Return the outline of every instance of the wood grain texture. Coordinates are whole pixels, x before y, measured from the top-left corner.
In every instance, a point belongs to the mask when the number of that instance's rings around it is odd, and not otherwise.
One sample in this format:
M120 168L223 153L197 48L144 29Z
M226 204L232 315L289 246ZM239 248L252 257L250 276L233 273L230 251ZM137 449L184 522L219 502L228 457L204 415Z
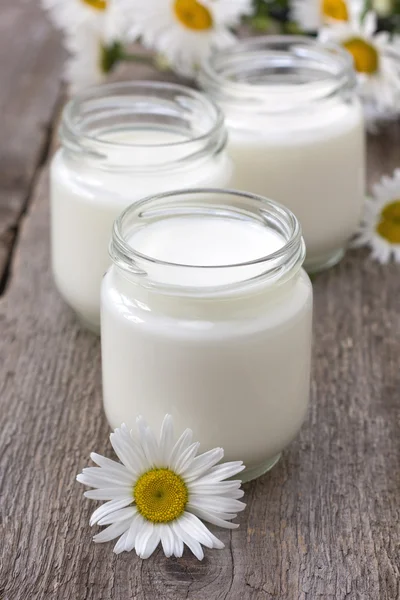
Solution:
M93 545L88 520L96 504L83 498L83 487L75 482L75 475L87 464L90 450L112 455L107 439L108 429L101 406L99 339L79 329L72 315L55 292L49 268L47 171L42 172L31 206L23 223L10 284L0 304L0 389L2 426L0 433L2 543L0 547L0 600L52 599L69 600L271 600L397 600L400 596L399 552L400 548L400 369L399 266L380 266L367 258L366 252L351 252L339 266L315 279L315 335L311 406L303 431L271 473L245 486L248 507L240 517L240 530L220 534L227 547L221 551L209 551L201 564L187 552L182 559L165 559L160 551L147 561L140 561L134 554L113 556L111 544ZM370 180L375 181L383 168L397 162L399 126L372 141L369 154Z
M46 153L49 136L49 128L59 93L61 69L63 53L59 40L59 34L53 31L42 10L38 0L1 0L0 14L0 129L1 133L0 154L1 173L0 184L0 283L8 266L10 253L17 235L18 222L28 203L36 171Z

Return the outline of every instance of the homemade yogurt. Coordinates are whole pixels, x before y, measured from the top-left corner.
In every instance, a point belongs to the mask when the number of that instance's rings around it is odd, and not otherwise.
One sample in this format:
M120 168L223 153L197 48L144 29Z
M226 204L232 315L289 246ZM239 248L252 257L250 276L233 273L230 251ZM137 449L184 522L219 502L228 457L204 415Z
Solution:
M177 431L191 427L203 450L223 446L226 460L243 460L247 467L243 478L247 480L262 474L276 462L282 450L296 435L304 419L308 403L310 369L312 294L310 281L301 267L304 257L304 246L297 220L288 210L270 201L247 194L214 190L193 190L156 196L127 209L115 224L110 252L114 263L103 280L101 328L104 407L110 424L114 429L124 422L133 428L137 414L142 414L151 426L157 428L167 412L173 415Z
M100 86L75 98L65 108L61 129L62 146L55 156L51 170L51 202L52 258L54 279L61 294L88 328L98 331L100 324L100 292L101 280L110 263L108 249L113 221L127 205L148 195L174 188L201 185L225 186L229 183L232 171L231 164L224 151L226 135L220 111L213 103L200 94L182 86L158 83L138 82Z
M317 271L336 263L343 255L347 243L359 224L364 198L364 132L362 108L354 93L354 74L349 55L339 48L327 47L308 38L287 36L269 37L239 43L233 49L218 52L205 64L201 77L201 84L220 105L224 112L229 133L228 151L235 164L233 187L268 196L290 208L300 221L307 248L305 267L311 271Z

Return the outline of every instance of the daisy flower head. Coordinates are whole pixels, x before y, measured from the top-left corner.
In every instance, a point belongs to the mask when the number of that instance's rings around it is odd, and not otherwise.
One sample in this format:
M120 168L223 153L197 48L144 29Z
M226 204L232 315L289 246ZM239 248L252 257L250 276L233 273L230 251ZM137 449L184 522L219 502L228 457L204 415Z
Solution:
M122 8L121 0L41 0L43 8L48 11L49 16L55 27L63 31L70 36L75 34L76 30L89 25L92 29L96 29L108 42L115 39L120 39L126 27L126 20Z
M363 218L358 232L352 245L355 247L360 246L368 246L372 249L371 257L382 263L388 263L392 257L396 262L400 262L400 169L396 169L391 177L385 175L373 189L373 196L367 199Z
M225 47L234 42L236 38L230 29L238 25L242 16L252 14L253 10L252 0L148 0L144 3L140 0L125 0L129 5L132 16L132 24L129 35L134 39L140 37L144 46L165 56L172 68L179 74L186 77L194 77L199 65L210 53L212 49Z
M70 85L72 93L92 84L101 83L119 60L121 59L124 42L128 41L127 32L128 28L121 0L42 0L42 4L48 11L53 24L65 33L65 45L70 55L65 68L65 76Z
M349 19L349 8L346 0L292 0L291 5L291 18L304 32L313 32L318 30L325 24L336 22L347 22Z
M373 104L381 114L398 109L400 98L400 45L398 41L391 41L388 32L377 32L377 18L375 13L369 11L364 18L357 14L348 22L334 25L322 29L319 35L319 39L324 42L333 42L342 46L352 55L355 69L356 70L360 96L365 103Z
M192 443L192 430L186 429L175 443L171 415L165 415L158 440L141 416L137 418L137 436L124 425L110 435L111 444L121 462L119 463L94 453L90 457L99 466L86 468L77 477L78 481L95 489L85 492L85 496L93 500L108 500L93 513L89 523L109 526L93 537L95 542L106 542L119 538L114 548L115 553L134 550L140 558L149 558L160 542L166 557L183 555L184 543L200 561L204 555L202 546L221 549L225 545L202 523L205 521L224 528L234 529L239 526L231 522L246 505L238 499L243 496L240 480L224 481L245 469L241 461L218 464L223 456L223 449L217 448L198 455L199 443Z

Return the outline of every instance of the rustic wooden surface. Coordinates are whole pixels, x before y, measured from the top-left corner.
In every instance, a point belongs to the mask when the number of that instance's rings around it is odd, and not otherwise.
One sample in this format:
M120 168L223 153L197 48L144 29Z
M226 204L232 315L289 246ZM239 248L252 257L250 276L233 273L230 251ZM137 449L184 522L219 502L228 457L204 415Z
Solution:
M339 266L315 279L315 336L311 407L301 434L272 472L245 487L248 507L240 517L240 530L221 533L227 549L209 552L201 564L187 552L182 559L165 559L160 551L143 563L134 554L113 556L111 544L93 545L88 520L95 504L85 499L74 477L87 464L90 451L111 453L101 404L99 342L94 336L81 330L55 291L50 274L46 152L54 111L61 93L58 77L62 56L56 37L32 2L8 0L0 24L0 48L11 49L1 58L0 99L2 126L0 188L0 271L3 275L3 295L0 301L0 513L0 600L92 600L322 600L396 600L400 598L400 285L399 266L381 266L368 259L366 252L351 252ZM369 142L369 182L400 164L400 127L394 124ZM24 30L24 40L14 35L12 30Z

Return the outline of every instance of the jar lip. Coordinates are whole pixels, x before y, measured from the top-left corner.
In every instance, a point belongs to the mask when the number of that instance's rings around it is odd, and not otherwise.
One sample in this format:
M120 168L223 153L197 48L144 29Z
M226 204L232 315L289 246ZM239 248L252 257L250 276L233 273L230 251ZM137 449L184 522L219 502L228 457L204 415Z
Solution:
M283 96L293 94L294 89L305 92L304 101L308 102L328 98L342 90L353 90L356 84L356 76L351 55L342 47L333 43L323 43L316 39L300 35L272 35L270 36L260 36L247 40L239 41L233 48L216 50L202 62L198 80L201 88L206 90L216 101L250 98L265 100L266 92ZM307 53L310 61L317 63L317 52L320 56L319 64L325 68L325 84L330 80L332 85L320 86L322 80L318 81L287 82L284 89L281 83L273 89L270 82L259 82L239 81L228 76L227 70L235 68L235 60L238 71L242 68L244 73L253 67L257 56L261 62L264 55L264 61L275 59L280 68L279 60L284 54L294 56L300 60L307 60ZM247 55L253 59L246 64L243 60ZM329 71L329 67L335 68L335 72ZM310 96L306 96L310 91L314 93ZM317 90L316 85L322 88Z
M113 263L124 270L135 275L147 275L146 265L158 265L168 268L179 268L191 270L214 271L220 269L230 269L251 267L257 265L266 264L261 276L282 274L282 267L285 272L292 269L297 264L299 269L304 261L305 249L300 223L292 212L284 206L274 201L252 193L230 189L208 188L191 188L157 194L148 197L127 207L114 222L113 232L109 250ZM278 221L285 224L287 237L282 247L266 255L249 261L211 265L187 264L162 260L139 252L127 241L127 233L125 229L129 221L146 217L147 210L154 206L155 214L162 216L162 212L157 213L157 204L166 201L165 208L171 211L175 211L176 206L170 203L172 199L182 199L182 206L187 198L194 198L198 196L199 201L206 196L210 198L215 196L227 198L233 197L254 203L263 211L270 214ZM213 291L230 290L249 282L249 278L236 283L231 283L210 287L205 287L204 291ZM237 215L245 214L233 204L224 206ZM216 217L221 217L220 204L214 204L214 212ZM192 204L188 204L188 216L195 214ZM148 287L160 287L158 283L148 282ZM176 287L190 289L185 285L169 285L170 288ZM176 214L181 217L183 211L178 207ZM264 225L268 226L265 220Z
M119 149L133 150L160 149L160 153L169 148L181 151L183 157L198 156L205 147L217 151L222 149L226 142L226 134L223 112L217 104L203 93L180 84L140 80L141 81L111 83L92 86L79 93L66 104L63 111L60 128L60 135L64 146L72 151L83 153L93 157L103 157L114 150ZM180 109L188 114L190 110L201 111L204 117L201 124L202 130L188 130L179 140L145 143L129 140L105 139L102 129L89 130L95 120L88 110L108 112L107 119L111 115L116 119L134 115L136 109L155 120L155 124L140 127L140 123L135 127L142 130L151 127L154 131L166 129L162 125L157 123L157 118L168 117L168 108L173 106L177 114ZM126 103L121 107L117 106L118 101ZM193 117L193 123L200 120Z

